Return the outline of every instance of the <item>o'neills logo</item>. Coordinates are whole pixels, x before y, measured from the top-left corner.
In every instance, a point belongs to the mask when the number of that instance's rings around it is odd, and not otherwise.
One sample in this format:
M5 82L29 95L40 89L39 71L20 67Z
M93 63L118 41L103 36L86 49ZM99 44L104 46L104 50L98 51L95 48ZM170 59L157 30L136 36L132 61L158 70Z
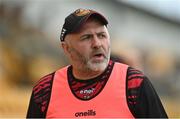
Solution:
M93 110L89 110L85 112L77 112L75 113L75 117L80 117L91 116L95 116L96 115L96 111Z

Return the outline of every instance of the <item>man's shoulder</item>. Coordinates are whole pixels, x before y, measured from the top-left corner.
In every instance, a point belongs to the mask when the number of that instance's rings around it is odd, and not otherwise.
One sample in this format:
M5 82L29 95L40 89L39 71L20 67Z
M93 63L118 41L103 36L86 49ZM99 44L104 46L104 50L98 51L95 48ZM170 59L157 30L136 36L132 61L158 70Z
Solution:
M43 86L42 85L52 81L54 76L55 72L51 72L53 73L50 73L40 78L36 83L34 87L35 88L39 86Z
M128 67L127 72L127 83L128 89L139 88L140 87L142 83L145 78L145 76L143 72L139 70L132 67Z
M35 85L33 88L32 97L33 102L38 106L41 111L42 112L46 111L50 97L51 94L52 84L55 72L54 72L52 73L51 73L42 77Z
M66 69L70 66L68 65L69 66L65 66L61 68L60 68L57 70L42 77L36 82L33 89L35 89L39 87L42 87L43 85L47 85L47 84L52 82L54 78L54 75L58 72L62 72L66 70L68 70Z
M128 67L127 72L126 81L126 85L127 93L126 91L127 97L128 105L131 110L135 110L134 109L137 105L140 98L140 95L139 97L142 88L141 87L143 86L143 82L145 78L145 77L142 71L139 70L131 67ZM135 114L136 116L136 112L132 111L134 116Z
M49 74L42 77L38 80L33 88L33 94L35 95L42 94L44 91L44 93L48 92L51 88L54 77L55 72L53 72Z

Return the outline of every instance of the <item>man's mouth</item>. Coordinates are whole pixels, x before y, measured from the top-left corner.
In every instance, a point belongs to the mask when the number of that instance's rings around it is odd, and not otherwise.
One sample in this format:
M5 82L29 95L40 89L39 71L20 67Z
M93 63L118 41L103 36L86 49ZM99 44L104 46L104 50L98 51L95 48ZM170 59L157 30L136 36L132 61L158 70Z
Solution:
M97 61L102 61L105 57L106 56L102 53L98 53L93 55L93 59L95 59Z
M104 55L101 53L93 55L96 57L100 57Z

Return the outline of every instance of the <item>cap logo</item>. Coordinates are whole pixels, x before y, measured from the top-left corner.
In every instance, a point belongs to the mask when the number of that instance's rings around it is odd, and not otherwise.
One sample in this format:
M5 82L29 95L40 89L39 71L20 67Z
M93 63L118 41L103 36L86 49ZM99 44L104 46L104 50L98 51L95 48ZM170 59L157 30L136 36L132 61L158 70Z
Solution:
M65 33L67 30L63 28L61 32L61 37L60 35L61 42L62 40L63 42Z
M90 13L90 10L84 9L79 9L77 10L73 13L77 16L84 16Z

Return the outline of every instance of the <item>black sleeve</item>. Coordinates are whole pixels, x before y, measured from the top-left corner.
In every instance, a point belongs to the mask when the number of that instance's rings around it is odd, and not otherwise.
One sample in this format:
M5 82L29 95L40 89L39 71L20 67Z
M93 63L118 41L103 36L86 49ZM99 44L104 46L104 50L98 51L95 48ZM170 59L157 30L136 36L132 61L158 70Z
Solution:
M33 92L30 99L28 110L27 113L26 118L40 118L45 117L42 115L44 115L40 108L38 106L36 102L35 104Z
M141 85L139 92L138 104L136 106L136 115L138 115L138 117L142 117L159 118L167 118L167 115L163 107L159 97L158 96L152 85L148 79L148 78L145 77Z
M34 88L33 88L30 100L28 109L27 113L26 118L45 118L46 116L46 114L48 107L51 95L52 85L55 71L54 73L52 73L48 75L47 75L40 79L40 80Z
M127 78L127 95L128 105L133 115L137 118L142 118L140 117L147 118L168 118L168 117L158 96L149 79L141 72L132 68L129 68L127 73L129 78ZM133 84L134 86L131 85Z

